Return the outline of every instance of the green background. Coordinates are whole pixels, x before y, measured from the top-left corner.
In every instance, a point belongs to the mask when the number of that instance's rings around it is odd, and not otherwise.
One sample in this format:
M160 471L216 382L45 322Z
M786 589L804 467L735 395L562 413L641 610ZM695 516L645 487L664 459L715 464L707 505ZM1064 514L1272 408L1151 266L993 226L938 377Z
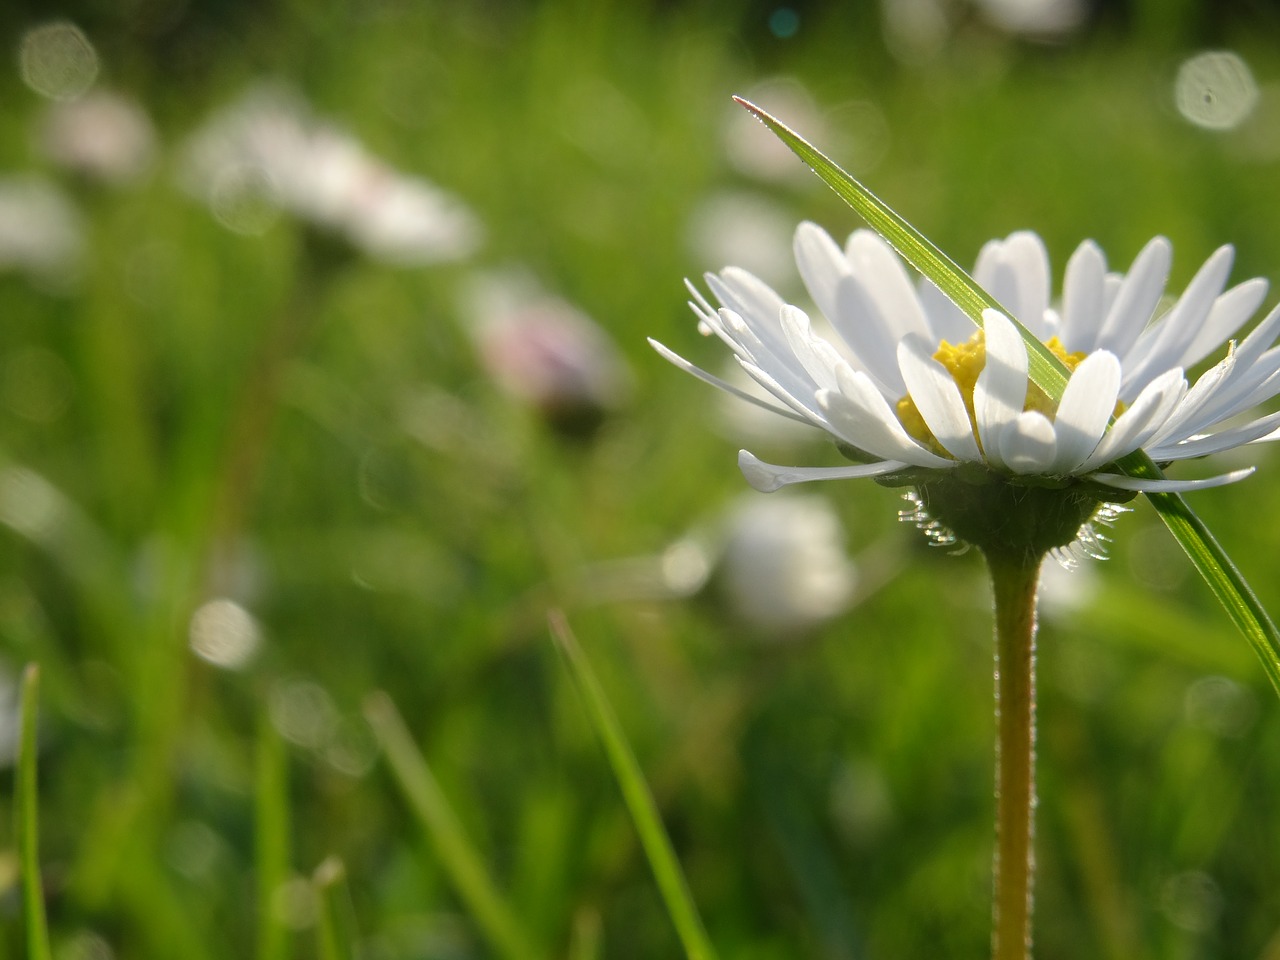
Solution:
M885 5L797 3L795 35L779 36L776 5L654 2L133 3L10 4L0 18L8 51L30 26L65 15L89 35L103 62L99 85L134 95L154 118L162 151L148 179L118 190L65 181L88 227L79 280L56 291L17 272L0 273L0 450L7 486L37 474L66 500L54 524L0 526L0 654L13 676L29 660L42 664L41 853L55 953L69 958L316 956L306 906L282 911L267 862L306 876L329 854L346 862L355 924L367 958L493 956L372 745L361 704L376 689L392 696L539 957L671 958L680 949L581 701L546 631L547 609L565 609L647 773L712 939L725 958L981 957L988 949L992 799L990 598L979 558L933 549L897 518L898 494L867 482L826 485L870 590L848 614L785 642L761 639L712 588L686 600L601 593L588 573L613 560L655 555L745 492L717 394L657 358L647 335L714 369L723 351L696 334L680 280L722 266L690 242L693 214L710 195L737 190L842 236L859 224L814 177L761 183L734 169L725 148L732 96L782 75L808 88L822 129L801 129L964 265L987 239L1031 227L1048 243L1056 282L1075 243L1092 236L1119 270L1158 232L1173 240L1175 291L1220 243L1237 245L1236 279L1280 276L1280 16L1264 3L1107 5L1056 44L1009 36L961 2L942 4L948 27L933 51L903 58L885 39ZM1280 710L1260 668L1151 511L1141 503L1115 525L1112 559L1088 567L1089 602L1068 615L1045 615L1041 636L1038 957L1280 958ZM355 257L321 271L309 232L286 216L257 238L232 234L176 185L176 151L205 117L262 78L284 81L391 164L458 193L486 224L486 243L468 262L402 271ZM479 365L458 299L473 270L519 263L596 319L627 356L635 381L628 404L589 439L564 437L493 386ZM1217 461L1259 463L1258 476L1190 499L1272 609L1278 605L1280 464L1266 447ZM1230 132L1195 128L1174 109L1174 79L1187 56L1228 47L1245 58L1263 92L1252 115ZM200 602L231 594L261 622L264 646L247 670L221 671L190 654L186 626ZM33 151L31 131L48 104L20 81L14 55L0 74L0 171L57 174ZM0 817L0 952L22 955L7 768ZM282 739L269 705L298 689L330 706L330 737L310 743ZM7 360L54 356L54 408L26 403ZM805 462L837 462L829 445L815 438Z

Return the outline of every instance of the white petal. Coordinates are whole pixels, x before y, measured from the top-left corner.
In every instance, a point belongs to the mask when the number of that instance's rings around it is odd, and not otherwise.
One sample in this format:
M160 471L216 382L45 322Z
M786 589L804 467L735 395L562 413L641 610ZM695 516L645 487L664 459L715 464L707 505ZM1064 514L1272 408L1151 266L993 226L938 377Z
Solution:
M760 460L746 450L740 450L739 455L739 467L748 483L758 491L768 493L790 484L829 479L854 479L878 476L910 468L908 464L894 461L883 461L871 464L842 467L787 467L770 464Z
M1165 370L1183 366L1180 361L1205 323L1214 303L1223 290L1233 262L1234 250L1228 245L1219 248L1202 266L1175 305L1158 321L1141 336L1133 349L1123 356L1125 374L1121 389L1121 398L1129 400L1152 378Z
M649 338L648 342L659 354L680 369L732 395L784 417L804 423L811 423L809 419L781 406L770 403L762 398L753 395L695 366L653 338Z
M1054 458L1056 450L1056 438L1053 423L1038 411L1027 411L1020 414L1000 432L999 441L1001 459L1013 473L1026 475L1046 473Z
M1049 266L1047 252L1041 239L1031 231L1018 231L1002 241L992 241L984 246L975 269L975 279L1035 335L1043 339L1046 332L1044 318L1049 302Z
M794 257L803 281L811 297L823 314L830 318L835 315L837 291L843 279L852 273L849 262L840 248L827 232L815 223L804 221L797 227L793 242Z
M978 327L974 321L950 300L936 285L922 277L917 288L917 294L925 312L930 333L927 338L936 343L946 340L952 343L962 343L972 336Z
M897 318L882 311L860 278L850 275L843 280L836 292L835 312L827 314L828 319L846 344L862 370L872 377L885 395L899 397L906 391L895 362L896 343L906 332L897 327Z
M857 230L849 238L844 251L855 274L860 278L882 315L891 318L900 335L917 332L923 335L929 331L923 308L901 260L888 244L871 230Z
M1067 264L1064 282L1062 320L1059 337L1068 351L1093 353L1105 316L1105 292L1106 260L1098 245L1092 241L1084 241L1075 251Z
M1056 413L1054 423L1057 440L1057 451L1049 472L1056 475L1070 475L1096 448L1105 432L1116 404L1121 376L1120 361L1108 351L1098 351L1085 358L1071 375Z
M1130 270L1121 283L1101 330L1096 346L1123 357L1141 335L1158 303L1167 281L1172 253L1170 242L1162 236L1151 239L1137 256Z
M762 387L783 403L790 407L803 418L823 428L828 429L827 419L818 408L814 396L815 388L810 384L793 390L786 387L767 371L757 365L739 358L738 361L743 370Z
M1268 291L1268 282L1261 278L1255 278L1239 284L1218 297L1206 320L1178 365L1187 368L1199 362L1234 335L1261 305Z
M829 343L813 333L809 319L801 309L787 304L781 308L780 324L792 354L818 388L832 389L836 388L835 367L845 362Z
M1162 375L1148 385L1129 408L1124 411L1103 437L1096 449L1081 465L1076 472L1086 472L1119 458L1138 448L1163 425L1177 404L1185 395L1187 388L1186 382L1180 370L1172 370Z
M929 346L921 338L913 336L902 341L898 348L898 363L908 391L925 422L941 446L958 459L981 463L982 456L974 436L974 429L959 389L951 373L931 356Z
M1163 426L1148 441L1149 446L1156 447L1185 438L1199 432L1211 422L1203 415L1206 408L1213 404L1215 397L1229 379L1236 366L1236 358L1230 355L1200 376Z
M1276 412L1249 423L1211 435L1198 437L1175 444L1149 448L1148 453L1156 460L1175 460L1206 456L1250 443L1263 441L1280 422L1280 412Z
M1028 380L1027 352L1020 335L1010 320L997 311L988 309L984 313L986 356L984 367L976 382L973 395L978 433L987 460L995 466L1003 466L999 458L998 433L1022 412L1025 402Z
M1218 476L1197 480L1160 480L1135 478L1123 475L1094 473L1090 478L1102 484L1123 490L1141 492L1184 492L1211 488L1226 485L1246 478L1252 474L1256 468L1249 467Z
M901 460L923 467L949 467L954 463L927 450L906 432L889 404L864 374L850 371L848 375L841 375L839 391L820 391L816 399L833 432L857 448L887 459Z

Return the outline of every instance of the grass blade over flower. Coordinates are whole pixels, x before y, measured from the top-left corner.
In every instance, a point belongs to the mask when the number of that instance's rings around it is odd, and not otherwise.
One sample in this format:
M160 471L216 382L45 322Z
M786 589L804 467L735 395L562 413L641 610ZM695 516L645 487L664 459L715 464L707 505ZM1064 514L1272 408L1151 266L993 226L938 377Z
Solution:
M1201 269L1174 310L1148 328L1129 328L1134 340L1123 342L1118 326L1124 317L1141 313L1147 303L1154 309L1167 277L1170 252L1167 241L1158 238L1146 246L1108 305L1105 262L1095 244L1082 243L1068 265L1063 323L1085 334L1092 323L1092 349L1114 355L1141 351L1119 390L1122 398L1129 389L1131 406L1117 419L1126 443L1109 428L1081 466L1107 448L1123 478L1097 473L1093 479L1143 491L1228 614L1253 647L1274 687L1280 694L1280 633L1236 566L1142 447L1148 440L1162 460L1171 457L1170 434L1175 432L1184 457L1195 456L1203 429L1276 393L1267 387L1278 353L1268 349L1280 322L1280 311L1274 311L1210 374L1231 380L1232 364L1252 367L1225 388L1211 380L1204 388L1161 382L1160 367L1187 368L1232 335L1260 303L1266 286L1257 280L1220 292L1231 259L1229 248L1219 251ZM1015 329L1026 347L1027 377L1061 413L1071 371L1024 323L1025 312L1008 310L926 237L826 156L761 108L737 97L739 103L757 117L903 257L979 327L998 315ZM1069 402L1057 428L1056 446L1051 451L1025 413L1003 424L1017 424L1025 438L996 443L996 460L1007 450L1047 459L1058 472L1097 436L1098 423L1088 410ZM926 356L910 349L900 356L900 370L919 381ZM788 482L751 457L758 487ZM919 399L940 408L951 398L924 389ZM1263 433L1232 436L1239 444L1272 437ZM696 309L704 325L716 328L710 312ZM1103 384L1112 376L1101 369L1090 374ZM1235 472L1198 485L1239 479ZM1251 424L1259 430L1272 426L1268 417ZM947 449L963 459L972 450L965 449ZM1135 407L1148 410L1142 423ZM1134 386L1152 376L1140 393ZM821 291L810 283L811 290L821 302ZM1226 445L1227 430L1217 435ZM1199 323L1186 320L1196 313Z

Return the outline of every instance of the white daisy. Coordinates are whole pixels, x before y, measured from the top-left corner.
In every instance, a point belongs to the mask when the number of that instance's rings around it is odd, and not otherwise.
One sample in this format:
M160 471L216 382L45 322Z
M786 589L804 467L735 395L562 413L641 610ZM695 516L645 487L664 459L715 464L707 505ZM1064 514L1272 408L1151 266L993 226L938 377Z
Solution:
M987 309L981 332L927 280L914 285L896 254L870 230L854 232L843 251L819 226L804 222L795 233L795 255L805 286L837 334L829 339L815 332L808 316L749 273L732 267L705 278L721 309L717 309L690 284L701 329L725 340L744 369L779 402L762 401L703 371L655 341L655 349L682 369L739 396L827 431L859 462L844 467L786 467L769 464L742 450L739 463L752 486L765 491L808 480L912 474L916 478L974 463L1001 477L1034 481L1084 479L1124 491L1189 491L1242 479L1251 468L1199 480L1135 479L1116 472L1115 462L1140 448L1160 463L1204 456L1265 438L1280 424L1280 412L1226 428L1224 422L1280 392L1280 349L1270 347L1280 331L1280 307L1272 311L1242 342L1231 344L1226 357L1189 385L1184 372L1233 336L1261 304L1268 284L1257 278L1224 290L1234 253L1229 245L1216 250L1174 304L1153 319L1164 293L1171 259L1171 243L1158 236L1142 249L1127 274L1109 273L1101 250L1090 240L1080 245L1068 263L1060 308L1050 306L1049 258L1039 237L1023 231L983 247L973 277L1066 363L1072 372L1061 402L1055 406L1029 381L1027 348L1006 315Z

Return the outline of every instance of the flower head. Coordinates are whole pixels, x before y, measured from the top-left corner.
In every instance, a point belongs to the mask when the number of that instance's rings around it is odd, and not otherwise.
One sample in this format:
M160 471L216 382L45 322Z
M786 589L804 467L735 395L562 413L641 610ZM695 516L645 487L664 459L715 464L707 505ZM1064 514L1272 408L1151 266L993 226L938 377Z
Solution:
M973 491L999 487L1000 496L1039 500L1038 517L1052 501L1077 500L1064 521L1072 536L1045 531L1045 549L1067 543L1099 502L1124 499L1135 491L1181 491L1217 485L1246 477L1251 468L1198 480L1140 479L1121 474L1115 463L1139 449L1161 464L1212 454L1265 438L1280 424L1280 413L1226 426L1235 416L1280 392L1280 350L1270 347L1280 331L1280 307L1191 385L1184 372L1233 337L1261 304L1268 286L1259 278L1225 289L1234 251L1223 246L1209 258L1173 305L1161 311L1171 258L1170 242L1158 236L1142 249L1127 274L1109 273L1102 251L1091 240L1079 245L1067 266L1060 305L1051 305L1048 255L1039 236L1023 231L984 246L973 277L1066 364L1070 374L1061 402L1055 403L1029 380L1027 348L1008 315L987 309L981 331L928 281L914 283L888 244L869 231L856 231L842 250L820 227L804 222L795 235L795 258L808 291L833 330L820 334L808 316L749 273L733 267L705 277L719 310L694 288L691 305L705 333L714 333L730 347L739 363L777 402L761 401L706 373L656 342L659 352L685 370L787 417L805 421L829 433L855 464L841 467L786 467L769 464L742 450L739 463L750 484L763 491L824 478L880 477L913 484L935 505L977 497L990 509L990 497Z

